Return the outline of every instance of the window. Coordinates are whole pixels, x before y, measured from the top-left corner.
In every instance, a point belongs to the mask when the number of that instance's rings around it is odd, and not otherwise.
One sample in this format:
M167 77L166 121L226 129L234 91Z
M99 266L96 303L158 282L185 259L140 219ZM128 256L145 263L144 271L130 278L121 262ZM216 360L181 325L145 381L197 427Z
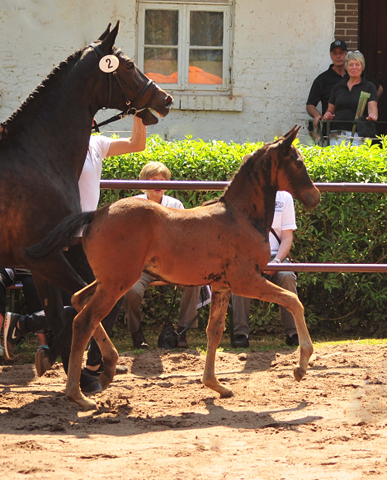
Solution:
M192 4L188 1L184 2L141 2L139 6L139 51L138 62L140 69L162 87L176 91L213 91L227 92L230 87L230 2L226 0L222 2L218 1Z

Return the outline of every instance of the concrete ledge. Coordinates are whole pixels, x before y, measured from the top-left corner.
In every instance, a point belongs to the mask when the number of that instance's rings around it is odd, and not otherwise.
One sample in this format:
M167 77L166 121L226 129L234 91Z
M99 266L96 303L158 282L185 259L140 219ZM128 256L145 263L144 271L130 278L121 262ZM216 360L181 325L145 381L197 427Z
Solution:
M239 112L243 111L243 96L207 95L178 95L180 94L174 96L174 101L172 109L176 110L205 111L232 111Z

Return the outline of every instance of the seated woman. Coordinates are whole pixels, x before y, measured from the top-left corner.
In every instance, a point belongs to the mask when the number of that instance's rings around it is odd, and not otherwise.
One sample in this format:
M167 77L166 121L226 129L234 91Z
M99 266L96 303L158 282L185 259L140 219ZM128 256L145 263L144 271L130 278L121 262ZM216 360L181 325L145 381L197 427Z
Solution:
M141 322L141 307L145 292L154 278L143 271L141 277L125 295L123 306L125 311L125 319L132 335L133 343L136 348L149 348L142 331ZM178 319L178 332L182 332L185 328L196 315L196 309L200 293L200 286L185 287L182 294L180 311ZM142 168L139 176L140 180L156 180L163 181L170 180L171 176L170 170L163 164L159 162L150 162ZM147 189L146 193L136 196L139 198L145 198L156 202L166 207L181 209L185 208L179 200L164 194L166 190L156 189ZM188 343L186 339L186 331L179 336L178 348L188 348ZM191 327L197 328L197 319Z
M328 121L336 120L332 124L330 140L330 145L340 145L343 141L348 140L352 135L352 129L358 105L361 92L365 92L370 94L363 117L357 122L357 130L354 136L353 145L362 145L364 137L375 137L377 133L375 122L378 120L377 91L375 85L363 77L363 73L365 66L364 56L358 51L347 53L345 61L345 66L347 73L343 78L333 89L330 96L327 110L322 119Z

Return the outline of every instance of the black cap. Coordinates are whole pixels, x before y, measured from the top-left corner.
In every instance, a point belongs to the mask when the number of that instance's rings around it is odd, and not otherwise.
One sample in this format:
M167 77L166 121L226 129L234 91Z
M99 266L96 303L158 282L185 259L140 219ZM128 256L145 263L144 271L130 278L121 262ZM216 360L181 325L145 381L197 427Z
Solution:
M342 50L348 51L348 49L347 45L344 41L340 40L335 40L335 41L331 43L330 48L330 53L334 48L338 47L344 49Z

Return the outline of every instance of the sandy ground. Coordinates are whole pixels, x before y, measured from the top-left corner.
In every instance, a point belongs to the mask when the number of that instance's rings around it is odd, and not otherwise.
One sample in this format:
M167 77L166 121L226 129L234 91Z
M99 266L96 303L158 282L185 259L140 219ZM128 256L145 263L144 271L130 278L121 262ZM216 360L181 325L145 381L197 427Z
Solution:
M200 383L205 357L196 351L174 352L155 350L136 355L129 352L121 356L119 362L128 366L129 373L117 377L106 391L97 396L98 410L89 412L81 411L64 397L64 375L61 365L57 364L41 378L36 377L33 365L9 365L0 367L0 470L4 479L54 478L69 479L182 479L347 480L387 477L387 345L362 345L349 343L344 345L317 348L305 379L299 384L292 378L292 370L298 359L298 351L290 348L252 353L218 353L217 364L218 377L233 388L235 397L222 400Z

